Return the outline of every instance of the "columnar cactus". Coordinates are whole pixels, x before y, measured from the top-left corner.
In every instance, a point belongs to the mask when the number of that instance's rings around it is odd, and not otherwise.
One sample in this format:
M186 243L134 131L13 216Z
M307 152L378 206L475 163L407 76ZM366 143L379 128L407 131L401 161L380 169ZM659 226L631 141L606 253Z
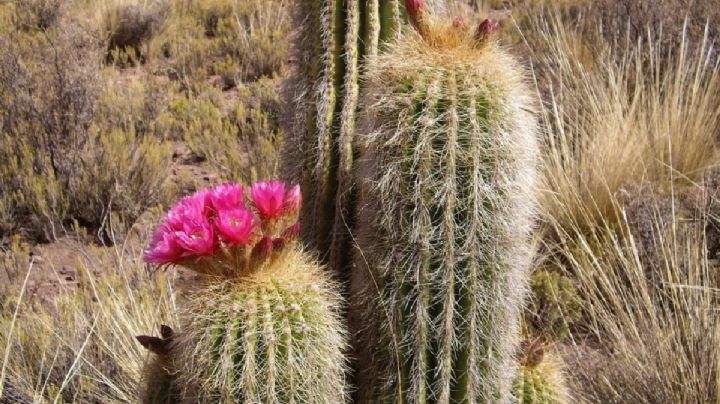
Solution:
M513 392L518 404L565 404L569 402L569 396L563 373L562 360L554 354L544 351L542 345L530 343L524 347L524 352L520 359L520 363L514 383Z
M534 205L533 188L537 155L536 129L531 96L518 63L500 48L493 36L498 24L488 20L473 25L460 18L446 23L427 13L421 0L407 0L408 15L417 30L401 34L368 68L362 106L361 156L358 162L357 252L352 276L350 312L358 329L358 346L370 349L361 359L358 390L371 392L363 400L373 402L436 403L481 403L510 401L515 366L512 356L516 346L520 308L526 285L526 270L531 255L529 241Z
M402 20L402 9L399 0L300 0L296 7L298 25L301 31L296 41L298 68L290 83L292 88L288 89L293 98L289 109L294 112L293 125L287 138L283 174L300 182L306 200L302 215L304 239L314 245L342 280L348 276L341 271L350 263L349 229L353 227L353 213L354 193L351 182L355 156L354 143L361 74L378 54L382 43L396 34Z
M180 201L169 213L153 237L151 248L146 253L145 260L158 265L177 264L198 272L199 280L184 295L181 301L181 330L168 338L139 337L139 341L156 352L166 372L151 372L158 380L149 380L148 386L171 380L181 402L195 403L236 402L339 403L345 399L345 332L338 314L339 294L335 285L320 266L293 241L299 232L300 189L297 185L286 192L285 183L273 181L255 184L250 190L252 206L246 208L243 198L243 187L237 184L225 184L208 191L201 191ZM165 396L164 391L151 394Z

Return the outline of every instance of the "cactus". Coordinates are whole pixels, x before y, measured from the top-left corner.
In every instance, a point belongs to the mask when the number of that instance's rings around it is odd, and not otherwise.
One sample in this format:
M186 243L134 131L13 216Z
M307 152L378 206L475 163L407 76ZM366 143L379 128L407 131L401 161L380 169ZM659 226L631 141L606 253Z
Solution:
M416 403L509 402L515 367L512 356L518 337L520 309L527 283L525 274L531 255L529 240L534 207L533 188L537 155L536 125L531 96L518 63L500 48L493 34L498 25L488 19L475 26L460 18L448 23L426 12L421 0L407 0L408 13L416 30L403 33L369 68L362 103L360 150L357 173L359 189L356 222L357 252L351 280L350 312L358 325L356 345L366 347L367 354L359 358L358 391L369 391L363 401Z
M402 11L399 0L300 0L296 6L298 24L302 29L296 41L299 67L289 83L291 87L286 93L293 97L290 110L294 111L293 124L286 142L283 175L299 182L307 201L302 212L303 239L317 248L323 258L342 280L347 279L346 268L350 261L349 229L353 227L354 192L352 188L352 173L356 151L353 146L356 129L356 119L361 75L367 65L378 55L382 43L395 35L402 21Z
M169 213L154 235L151 248L146 251L145 261L160 265L181 265L198 273L198 280L183 294L180 317L182 329L176 333L164 330L162 339L144 336L137 339L158 355L148 368L146 397L165 397L177 394L178 400L170 401L193 403L238 402L337 403L345 400L346 335L338 314L339 300L338 288L321 267L294 241L299 231L298 215L301 197L297 185L286 192L284 182L273 181L255 184L250 190L252 206L248 209L243 202L243 187L238 184L225 184L208 191L201 191L180 201Z
M521 358L520 363L513 387L514 395L518 403L523 404L565 404L569 402L569 396L563 373L563 367L561 359L555 354L545 351L541 345L536 343L528 343L523 347L524 353Z
M326 283L320 268L299 251L289 250L241 281L213 281L191 294L184 315L186 322L177 347L178 383L186 388L184 396L190 402L198 402L319 403L341 403L344 399L344 360L341 349L344 338L333 310L338 304L338 296L330 291L335 289Z

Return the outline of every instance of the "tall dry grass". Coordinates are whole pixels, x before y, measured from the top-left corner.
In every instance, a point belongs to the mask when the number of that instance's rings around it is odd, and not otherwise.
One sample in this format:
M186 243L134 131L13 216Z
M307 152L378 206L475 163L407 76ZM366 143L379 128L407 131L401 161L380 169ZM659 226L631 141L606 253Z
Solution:
M577 400L598 403L720 403L720 278L709 231L718 214L699 205L689 207L680 200L697 198L704 201L717 192L706 179L708 171L718 165L717 138L720 133L720 75L707 34L702 42L690 44L686 37L668 47L661 38L595 43L586 43L581 33L556 14L531 16L530 29L522 33L535 68L544 134L542 201L541 266L561 273L571 279L582 301L581 318L563 317L570 324L570 367L576 380L573 393ZM635 197L644 199L650 213L645 212L643 235L636 228L638 214L625 198L625 190L641 183L649 191Z
M672 215L661 215L659 204L653 208L651 242L645 245L636 237L628 216L634 213L622 208L618 200L611 201L620 213L619 226L601 222L590 232L575 222L570 228L566 223L552 222L562 241L549 246L550 261L574 280L584 303L582 324L574 329L572 334L573 372L579 382L576 393L590 402L615 403L720 403L720 274L717 263L708 256L707 224L717 212L699 211L693 220L681 219L674 202Z
M3 296L0 314L0 351L3 355L0 364L0 398L4 382L36 403L120 403L137 402L143 364L148 354L133 337L142 334L155 334L161 324L176 325L173 281L161 272L151 275L146 271L139 251L124 248L96 249L77 244L75 248L77 256L77 285L69 292L59 294L52 303L42 302L39 297L28 292L28 279L35 278L33 260L20 249L5 252L6 258L2 271L20 274L10 292ZM51 267L51 272L57 272L60 268Z
M618 213L612 202L614 196L624 185L644 181L665 182L668 168L673 168L677 179L696 180L718 162L716 140L720 130L720 76L717 62L712 62L711 44L707 36L691 53L685 37L671 49L663 48L652 38L616 47L596 45L593 51L593 59L587 62L588 50L578 43L578 33L565 25L558 16L536 16L529 49L541 82L539 91L544 100L540 113L545 130L544 182L541 199L544 215L568 226L576 224L586 228L604 220L612 220Z

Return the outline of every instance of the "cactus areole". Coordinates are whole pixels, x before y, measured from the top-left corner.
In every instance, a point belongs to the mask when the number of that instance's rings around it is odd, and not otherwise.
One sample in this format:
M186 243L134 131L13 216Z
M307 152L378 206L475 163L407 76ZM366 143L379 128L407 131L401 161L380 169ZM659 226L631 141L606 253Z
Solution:
M494 403L511 401L515 363L512 356L518 337L518 321L526 283L525 274L530 258L529 238L534 207L533 189L537 159L536 125L532 97L519 64L498 45L495 39L496 22L441 19L426 12L421 0L405 1L414 30L403 32L367 69L357 143L360 154L355 172L358 191L355 238L357 246L351 280L350 313L356 337L355 346L363 348L358 362L360 402L403 403Z

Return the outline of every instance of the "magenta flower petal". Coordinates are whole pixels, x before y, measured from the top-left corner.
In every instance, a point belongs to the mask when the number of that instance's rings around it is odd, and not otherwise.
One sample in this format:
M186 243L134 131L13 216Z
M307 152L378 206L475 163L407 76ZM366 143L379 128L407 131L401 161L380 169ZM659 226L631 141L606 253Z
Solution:
M300 210L302 202L302 196L301 191L299 185L293 185L290 189L285 195L283 205L284 212L287 214L296 214Z
M253 185L250 190L252 200L260 215L265 219L271 219L276 218L283 213L283 206L285 194L285 183L281 181L269 181L265 182L259 182Z
M176 203L166 216L165 222L168 227L176 231L180 231L186 223L195 222L207 221L211 212L210 205L210 194L208 190L203 190L182 199Z
M209 195L212 205L216 211L236 209L244 206L243 201L243 185L236 183L226 183L215 187L210 191Z
M236 209L222 210L218 211L218 215L215 224L219 232L229 244L244 246L249 243L253 235L253 231L255 226L253 213L244 208L234 208Z
M185 222L182 230L175 232L179 245L185 250L182 255L184 257L203 256L212 255L215 251L216 246L215 233L212 225L204 218L201 220Z
M144 261L151 264L162 265L178 263L184 251L180 246L174 232L165 226L160 226L153 235L151 245L149 249L145 251L143 258Z

